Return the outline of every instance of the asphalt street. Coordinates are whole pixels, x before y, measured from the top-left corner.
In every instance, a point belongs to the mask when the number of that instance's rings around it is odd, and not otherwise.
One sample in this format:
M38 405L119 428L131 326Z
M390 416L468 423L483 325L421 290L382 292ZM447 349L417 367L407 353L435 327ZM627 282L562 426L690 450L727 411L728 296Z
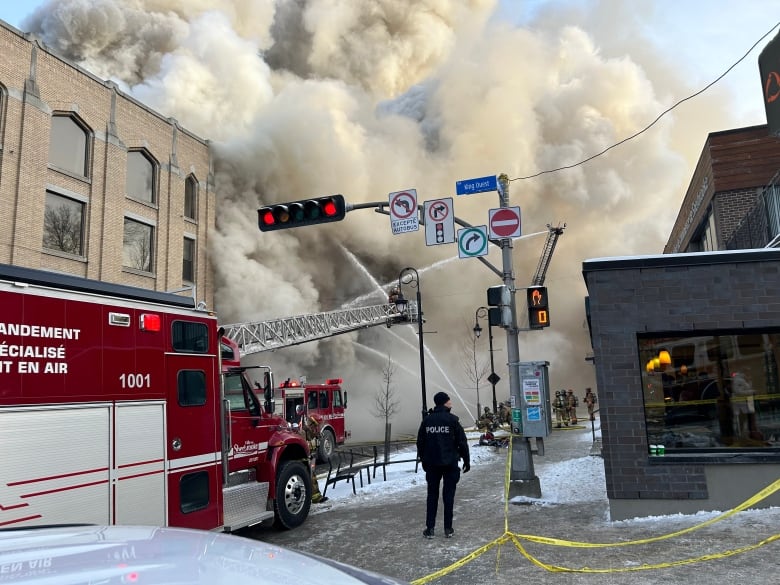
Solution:
M407 490L349 506L339 506L311 515L303 527L286 533L262 526L246 530L242 535L321 555L415 583L494 585L577 584L666 585L670 583L707 584L723 581L748 583L754 585L778 583L776 558L779 545L773 541L780 525L780 509L741 512L732 517L674 537L655 539L702 524L698 515L666 516L651 520L610 522L607 500L542 505L530 501L505 505L506 449L501 449L489 460L462 477L456 497L455 518L455 538L445 540L439 532L433 540L422 539L425 513L425 481L421 472L418 484ZM545 456L533 456L536 467L583 457L599 457L597 446L574 433L591 433L589 428L553 432L545 441ZM550 542L534 542L523 537L513 541L509 533L547 537ZM472 444L472 449L493 449Z

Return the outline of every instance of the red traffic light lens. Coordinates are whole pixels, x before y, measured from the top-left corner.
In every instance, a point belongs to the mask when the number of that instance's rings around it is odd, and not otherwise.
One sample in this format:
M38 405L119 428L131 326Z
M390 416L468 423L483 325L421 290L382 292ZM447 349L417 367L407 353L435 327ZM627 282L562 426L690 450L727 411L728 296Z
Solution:
M261 211L261 221L264 226L271 226L276 223L275 218L273 212L269 209Z
M337 214L338 211L337 206L333 200L328 200L322 205L323 212L326 217L331 217Z

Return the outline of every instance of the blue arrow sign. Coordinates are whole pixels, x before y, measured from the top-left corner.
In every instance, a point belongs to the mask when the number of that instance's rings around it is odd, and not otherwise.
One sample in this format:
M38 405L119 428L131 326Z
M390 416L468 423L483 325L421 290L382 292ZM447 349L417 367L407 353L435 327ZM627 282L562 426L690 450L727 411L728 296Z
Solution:
M476 193L493 191L497 191L497 177L495 175L465 180L456 182L456 195L468 195Z

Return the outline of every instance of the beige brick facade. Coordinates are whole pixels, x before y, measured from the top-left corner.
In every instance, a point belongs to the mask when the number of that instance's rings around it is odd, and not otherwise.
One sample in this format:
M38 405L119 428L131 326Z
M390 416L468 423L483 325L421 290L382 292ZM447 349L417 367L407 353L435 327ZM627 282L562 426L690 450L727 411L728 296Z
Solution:
M214 307L214 283L208 255L208 239L214 227L216 197L208 142L182 129L174 119L166 118L120 91L114 83L103 80L50 52L36 40L0 21L0 154L0 217L4 225L0 233L0 262L67 273L103 281L143 287L159 291L172 291L196 285L197 301L204 301L209 309ZM74 254L44 246L44 219L47 191L83 205L81 254ZM86 132L86 174L76 173L51 165L49 151L52 133L52 116L66 115ZM124 219L138 221L153 228L151 271L123 267ZM154 203L140 201L126 195L128 151L140 150L153 165L155 182L153 187ZM184 237L196 241L195 282L184 282L182 276ZM197 186L196 219L184 218L185 185L188 178Z

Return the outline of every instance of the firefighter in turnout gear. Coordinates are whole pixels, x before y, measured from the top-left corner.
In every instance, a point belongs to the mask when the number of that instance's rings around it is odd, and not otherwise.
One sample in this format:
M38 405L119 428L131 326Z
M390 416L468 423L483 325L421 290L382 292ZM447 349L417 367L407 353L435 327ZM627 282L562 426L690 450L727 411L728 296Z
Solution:
M563 426L568 426L569 422L567 405L565 396L566 394L564 390L559 390L555 392L555 397L553 404L556 420L556 427L560 428Z
M595 417L594 412L597 399L595 395L590 388L586 388L586 393L584 397L584 402L587 407L588 412L590 421L594 421Z
M478 430L492 431L497 429L498 425L493 414L488 407L484 407L484 412L476 422Z
M315 472L316 455L319 444L319 438L321 435L319 423L315 417L307 414L302 403L296 406L296 414L298 415L299 433L303 435L309 445L310 453L310 461L312 492L312 504L321 503L329 499L321 494Z
M577 424L578 421L576 412L576 408L578 405L578 398L574 394L572 389L567 390L566 400L567 412L569 420L572 424Z
M504 424L509 425L511 417L511 409L507 403L499 403L499 426Z

